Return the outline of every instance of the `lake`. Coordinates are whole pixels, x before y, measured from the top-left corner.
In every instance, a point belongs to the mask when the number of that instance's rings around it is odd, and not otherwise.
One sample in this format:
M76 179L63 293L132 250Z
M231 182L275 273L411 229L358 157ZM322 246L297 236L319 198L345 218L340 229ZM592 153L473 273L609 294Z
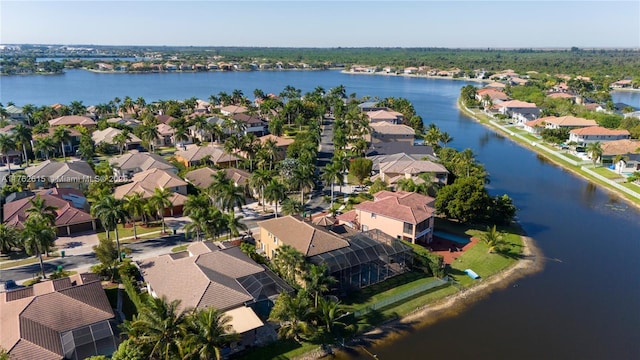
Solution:
M459 91L468 82L416 78L351 75L333 71L231 72L209 73L137 74L99 74L77 70L54 76L0 77L0 102L14 101L17 105L65 103L80 99L87 105L108 101L116 97L143 97L148 101L163 99L184 99L194 96L206 99L209 95L238 89L251 98L254 89L278 93L288 84L307 92L318 86L329 88L344 84L348 93L378 97L404 97L410 100L426 123L434 123L455 138L450 145L458 149L471 148L490 173L489 191L493 194L510 194L519 210L518 216L526 232L535 239L547 259L544 270L532 276L518 280L517 285L495 291L467 308L458 315L427 327L410 331L398 339L367 349L381 359L422 359L426 358L467 359L640 359L640 269L635 258L640 252L640 212L617 197L565 171L461 114L455 106ZM614 100L640 107L640 93L614 93Z

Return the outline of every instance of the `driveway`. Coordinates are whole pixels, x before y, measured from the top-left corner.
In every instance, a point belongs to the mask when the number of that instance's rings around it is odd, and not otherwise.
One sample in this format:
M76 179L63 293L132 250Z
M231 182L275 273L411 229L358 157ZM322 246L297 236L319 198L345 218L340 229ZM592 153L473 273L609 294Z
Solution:
M84 254L92 252L92 248L99 243L97 234L92 232L93 233L86 233L73 236L58 237L55 241L55 247L57 247L58 251L65 251L65 255L77 255Z

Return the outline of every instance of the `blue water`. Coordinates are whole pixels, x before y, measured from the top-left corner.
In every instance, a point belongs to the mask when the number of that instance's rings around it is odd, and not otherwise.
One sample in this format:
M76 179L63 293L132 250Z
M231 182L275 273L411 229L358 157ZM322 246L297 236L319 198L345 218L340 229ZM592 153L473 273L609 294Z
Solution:
M442 239L452 241L462 245L466 245L470 242L470 238L468 237L459 236L459 235L447 232L439 231L435 230L437 231L434 231L433 235Z
M211 94L239 89L251 98L254 89L278 93L288 84L309 92L317 86L329 88L344 84L348 94L376 97L404 97L410 100L426 123L434 122L455 139L450 145L458 149L471 148L490 173L489 191L492 195L509 194L514 200L523 229L534 238L545 254L546 264L544 271L518 281L518 286L500 290L484 298L459 316L416 331L409 331L394 343L370 349L382 359L419 359L425 356L452 359L640 359L640 271L636 259L640 251L640 212L612 194L556 166L461 114L456 107L456 99L466 82L397 77L347 75L332 71L313 72L301 71L228 73L120 74L96 74L78 70L57 76L26 76L0 77L0 102L31 103L39 105L82 100L86 105L109 101L117 96L145 97L147 102L159 99L185 99L193 96L206 98ZM613 99L640 107L640 93L614 92Z

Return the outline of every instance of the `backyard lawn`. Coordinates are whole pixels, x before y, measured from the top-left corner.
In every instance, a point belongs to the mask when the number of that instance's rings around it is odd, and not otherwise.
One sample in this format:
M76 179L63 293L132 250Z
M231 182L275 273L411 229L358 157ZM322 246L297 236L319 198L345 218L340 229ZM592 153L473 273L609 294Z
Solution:
M141 224L136 224L136 230L138 238L143 238L156 237L160 234L157 232L162 230L162 225L159 223L151 223L146 227L142 227ZM120 239L134 236L133 235L133 227L124 227L123 224L118 224L118 234ZM100 240L106 238L106 232L102 231L97 233ZM115 240L115 235L114 231L110 231L110 239ZM150 235L145 236L143 235L147 233L154 233Z

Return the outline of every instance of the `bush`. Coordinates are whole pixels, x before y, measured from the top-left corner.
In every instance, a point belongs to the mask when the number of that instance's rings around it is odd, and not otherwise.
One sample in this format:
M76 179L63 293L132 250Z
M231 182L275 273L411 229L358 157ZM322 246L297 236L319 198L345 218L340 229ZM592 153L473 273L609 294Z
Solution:
M28 280L24 282L23 283L24 286L31 286L42 281L42 277L39 276L33 279L29 280Z

